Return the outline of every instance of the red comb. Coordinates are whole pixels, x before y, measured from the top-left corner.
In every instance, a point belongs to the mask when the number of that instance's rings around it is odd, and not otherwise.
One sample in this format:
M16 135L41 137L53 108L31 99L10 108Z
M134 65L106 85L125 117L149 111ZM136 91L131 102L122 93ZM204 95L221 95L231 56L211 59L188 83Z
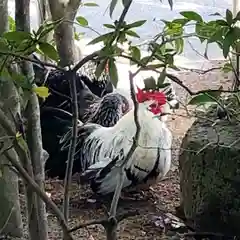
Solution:
M158 104L163 105L167 102L167 100L165 94L162 92L157 92L159 91L153 92L145 92L138 87L137 88L138 92L136 94L137 99L139 103L141 103L148 100L154 100L158 102Z
M137 88L138 92L136 93L136 97L138 102L141 103L147 100L146 92L145 94L143 90L141 90L138 86Z

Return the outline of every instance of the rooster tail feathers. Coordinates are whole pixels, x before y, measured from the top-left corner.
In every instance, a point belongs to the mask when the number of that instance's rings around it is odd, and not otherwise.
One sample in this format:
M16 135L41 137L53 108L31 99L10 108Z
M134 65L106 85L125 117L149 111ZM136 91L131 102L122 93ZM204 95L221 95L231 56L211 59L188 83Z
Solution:
M84 154L82 153L83 145L88 136L97 129L102 126L95 124L87 124L83 125L79 125L77 128L77 134L76 151L74 157L76 160L81 162L81 167L83 171L85 170L87 166L85 165L87 164L84 159ZM68 151L72 137L72 127L66 134L62 136L59 142L61 146L61 151Z
M45 106L41 109L41 117L43 116L50 115L48 116L53 116L63 121L69 121L70 124L72 121L73 115L69 112L62 109L53 107ZM79 120L78 119L78 124L80 125L84 124Z
M123 162L125 158L124 151L125 150L121 149L118 155L97 173L94 179L91 180L91 184L90 185L92 189L95 193L102 194L104 195L114 191L116 187L119 180L120 173ZM124 180L123 187L126 187L130 182L126 177Z
M45 107L41 109L41 123L42 131L46 133L46 134L50 134L57 135L61 137L67 132L68 132L72 125L72 114L71 114L68 112L61 109L56 108L52 107ZM79 124L81 125L82 124L79 120Z
M101 161L94 164L89 167L86 171L81 174L80 179L81 183L90 183L96 176L99 171L108 165L108 163L112 160L109 158L105 158L101 160Z
M81 149L82 145L81 147L82 144L89 135L94 131L100 127L99 125L95 124L89 124L91 123L83 125L81 124L80 123L77 127L77 144L76 148L77 148ZM60 142L61 146L61 150L66 150L64 149L69 148L71 139L72 137L72 127L66 134L61 137Z

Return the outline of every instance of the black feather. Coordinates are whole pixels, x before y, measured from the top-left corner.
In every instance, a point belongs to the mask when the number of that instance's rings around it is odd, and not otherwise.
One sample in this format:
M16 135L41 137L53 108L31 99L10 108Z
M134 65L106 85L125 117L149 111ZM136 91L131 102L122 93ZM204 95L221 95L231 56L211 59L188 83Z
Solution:
M62 180L65 176L66 164L68 153L67 151L61 151L59 147L59 141L62 136L71 129L72 123L72 115L65 111L57 109L49 108L45 108L41 113L41 121L42 135L43 147L49 154L49 158L47 159L45 167L46 175L50 177L58 177ZM79 171L80 164L76 162L73 168L73 174Z
M119 154L114 157L112 161L111 161L103 168L98 171L99 172L94 171L91 173L96 173L95 178L92 177L90 184L90 186L93 191L94 192L98 192L99 188L101 185L102 180L110 173L113 167L115 167L116 163L124 160L124 149L120 149L120 150ZM88 171L91 172L91 170Z

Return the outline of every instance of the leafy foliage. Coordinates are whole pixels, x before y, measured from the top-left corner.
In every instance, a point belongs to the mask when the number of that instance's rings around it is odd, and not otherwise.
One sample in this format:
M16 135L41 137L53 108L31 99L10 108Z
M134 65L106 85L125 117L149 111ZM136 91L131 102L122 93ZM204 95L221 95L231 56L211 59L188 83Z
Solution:
M40 97L44 99L50 95L47 88L43 86L41 87L35 87L34 84L33 79L9 70L10 70L8 66L15 62L20 62L20 56L26 56L30 55L35 52L42 55L47 57L57 63L59 59L58 53L56 49L53 45L49 43L44 41L44 37L54 29L61 21L61 20L49 22L44 22L37 30L30 33L22 31L16 31L15 22L13 18L9 17L9 32L5 32L1 38L0 36L0 51L5 54L1 54L0 59L0 73L3 79L14 82L18 88L25 92L33 91ZM24 98L30 95L26 94L19 94ZM22 102L26 102L27 99L22 100Z
M136 30L145 24L147 20L140 20L128 23L124 20L120 22L116 20L111 23L103 24L108 32L97 36L88 44L104 43L99 55L99 59L101 62L95 72L98 77L105 69L108 63L109 74L116 87L118 80L118 76L115 57L124 57L130 59L131 64L144 69L149 69L160 72L157 82L157 86L164 86L164 82L167 76L167 69L179 70L174 63L175 56L182 53L184 49L184 39L193 36L198 38L201 42L206 44L205 56L207 57L207 51L209 43L216 43L222 51L224 57L228 58L229 54L240 45L240 30L237 24L240 19L240 12L234 17L231 11L227 9L223 17L218 12L211 15L216 16L216 20L205 21L200 14L194 11L184 11L180 12L181 18L176 18L171 21L162 20L164 27L162 32L156 34L148 44L148 56L142 56L140 47L132 43L132 39L137 38L141 38ZM58 64L59 58L55 45L48 42L44 42L44 36L53 30L62 20L51 22L44 22L37 30L30 33L16 31L14 20L9 16L9 21L10 31L4 34L0 39L0 50L11 54L7 57L1 57L1 63L6 64L15 61L17 55L27 55L36 52L47 57ZM190 100L189 104L195 104L214 101L214 97L208 92L195 96ZM110 17L112 17L114 11L119 1L123 7L128 6L131 0L111 0L109 10ZM90 28L88 20L82 16L77 16L76 19L77 24L85 28ZM15 80L18 85L26 89L31 89L31 80L27 80L29 83L24 80ZM80 7L97 7L98 4L91 2L81 2ZM222 68L224 72L233 71L232 64L226 63ZM37 94L42 97L48 97L48 92L44 89L38 89ZM185 28L189 25L195 25L193 33L186 34ZM5 66L0 69L5 76L12 77ZM82 33L75 33L75 38L79 39ZM171 9L173 5L172 0L168 0ZM177 78L172 75L172 80L177 82ZM126 44L128 46L125 50L121 44ZM16 79L20 78L15 76Z

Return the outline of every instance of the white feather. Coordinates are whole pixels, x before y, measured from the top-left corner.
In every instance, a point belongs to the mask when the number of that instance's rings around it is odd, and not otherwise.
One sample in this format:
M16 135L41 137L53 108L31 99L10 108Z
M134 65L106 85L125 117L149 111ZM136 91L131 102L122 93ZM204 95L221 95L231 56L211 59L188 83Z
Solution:
M139 105L139 110L138 114L141 127L139 140L139 144L132 157L127 164L126 168L131 169L131 173L137 176L139 180L142 180L152 171L157 160L157 155L160 153L160 159L158 167L159 175L160 179L169 171L171 163L171 147L172 137L171 133L166 126L164 122L159 121L151 112L146 109L150 104L149 101ZM89 136L85 141L84 146L85 152L83 153L85 160L88 160L88 165L91 169L95 166L90 166L98 162L97 166L106 164L100 162L104 162L110 163L109 159L113 160L119 153L122 148L125 156L127 154L132 144L132 140L135 134L136 130L133 114L133 109L118 121L119 122L113 127L106 128L102 127L96 130L92 133ZM117 163L103 179L98 193L102 193L105 194L114 191L117 183L118 175L118 169L117 165L124 159L120 159ZM124 187L129 186L132 182L125 178ZM135 166L139 167L146 170L145 172L139 170ZM158 148L160 152L158 153Z

